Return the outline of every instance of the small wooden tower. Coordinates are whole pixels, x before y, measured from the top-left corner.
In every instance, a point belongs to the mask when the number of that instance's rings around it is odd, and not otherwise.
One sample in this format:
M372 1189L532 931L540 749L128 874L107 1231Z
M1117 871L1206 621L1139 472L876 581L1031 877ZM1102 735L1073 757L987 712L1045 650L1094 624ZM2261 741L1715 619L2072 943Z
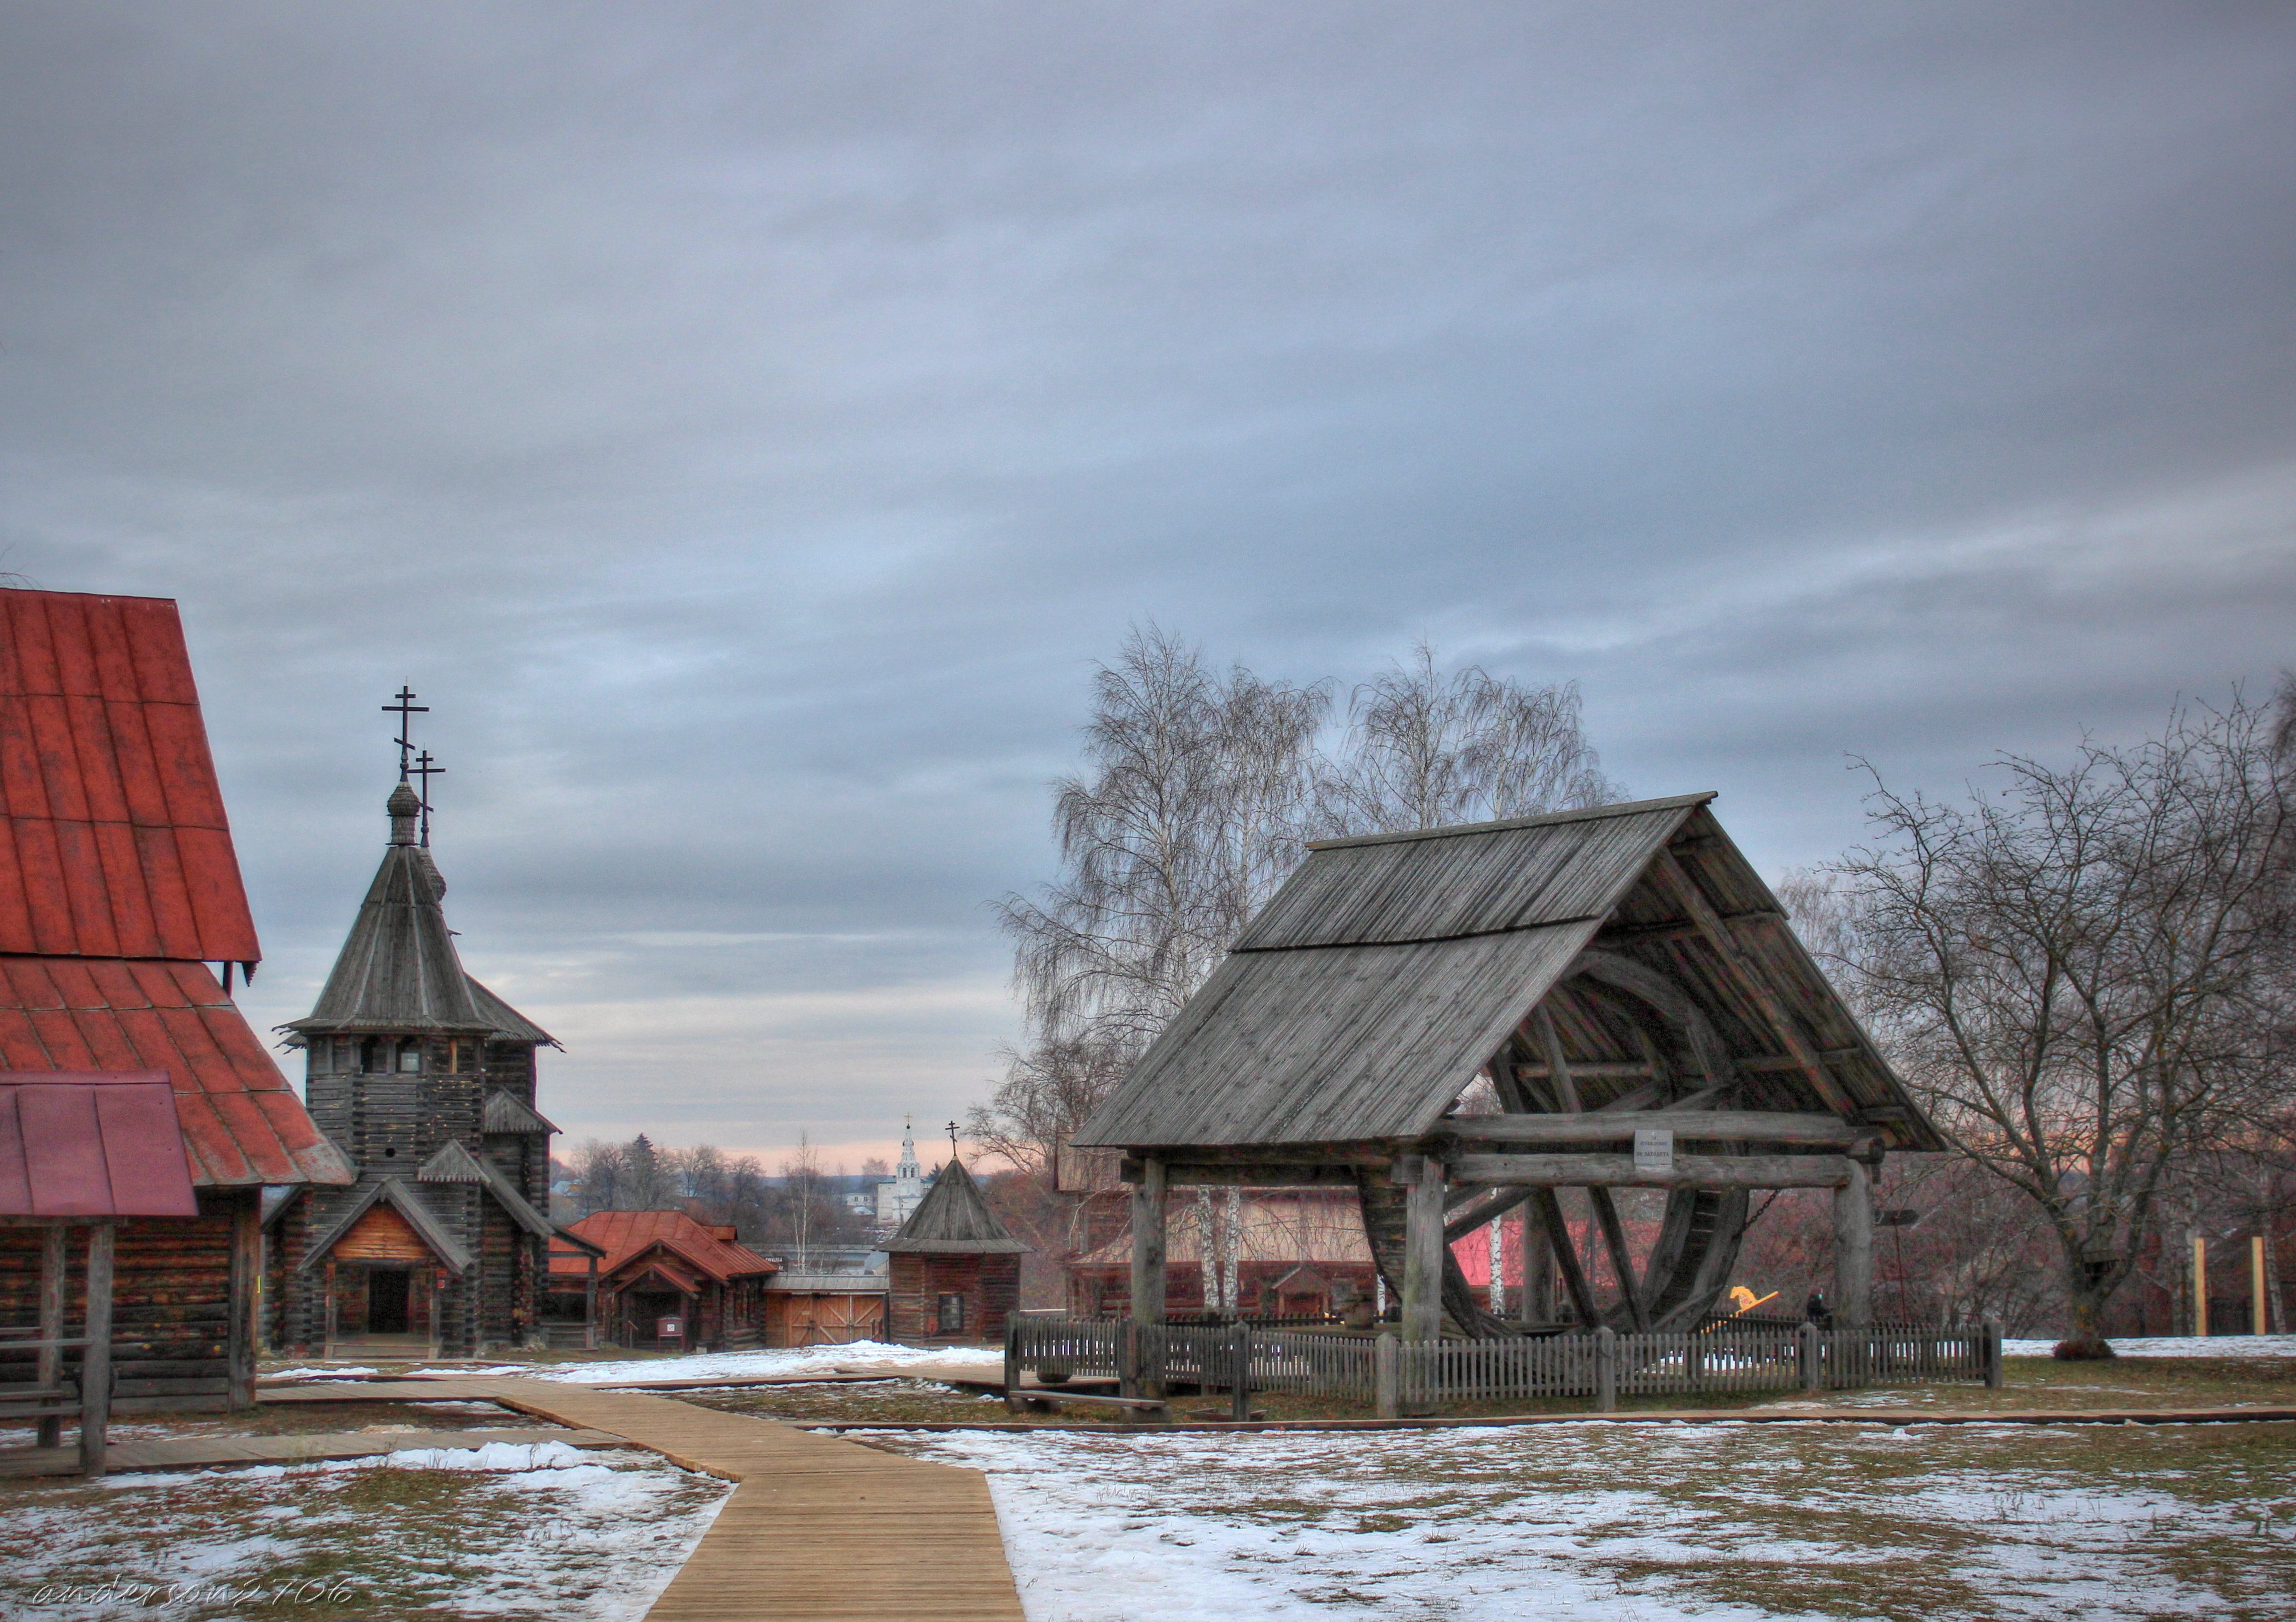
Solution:
M314 1012L286 1028L307 1053L307 1100L313 1118L358 1168L355 1186L294 1198L273 1214L271 1260L275 1342L306 1355L344 1339L426 1341L440 1356L467 1356L536 1340L548 1279L546 1244L560 1231L547 1219L548 1137L557 1129L536 1111L536 1052L554 1040L464 971L441 905L447 885L415 829L425 807L405 780L388 797L390 843Z
M890 1333L894 1341L1002 1339L1007 1318L1017 1309L1021 1260L1029 1247L1012 1236L988 1208L978 1185L954 1155L900 1231L883 1246L890 1257Z

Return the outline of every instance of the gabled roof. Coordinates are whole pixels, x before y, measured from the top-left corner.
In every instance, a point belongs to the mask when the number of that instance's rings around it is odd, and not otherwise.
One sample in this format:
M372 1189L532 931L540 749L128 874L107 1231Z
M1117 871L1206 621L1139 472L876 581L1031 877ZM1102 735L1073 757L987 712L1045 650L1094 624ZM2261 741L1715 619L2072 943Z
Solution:
M517 1135L536 1134L554 1135L561 1131L555 1126L504 1090L495 1089L488 1093L482 1105L481 1129L483 1133Z
M478 1184L484 1186L513 1220L529 1232L545 1239L556 1236L560 1230L529 1203L505 1175L483 1157L473 1156L459 1140L449 1140L423 1162L414 1174L417 1183Z
M1780 905L1711 816L1704 793L1500 822L1319 843L1074 1141L1079 1147L1167 1148L1394 1143L1426 1135L1532 1011L1578 973L1635 980L1681 1009L1750 1107L1862 1116L1890 1148L1934 1149L1942 1144L1786 925ZM1777 1063L1782 1046L1824 1053L1823 1077ZM1603 1036L1598 1017L1578 1008L1570 1030L1591 1044ZM1705 924L1719 922L1727 938L1718 947ZM1782 1005L1793 1029L1783 1030L1770 1011Z
M392 838L312 1013L283 1028L306 1036L316 1034L402 1033L468 1034L551 1044L551 1037L470 976L462 965L442 909L443 881L427 849L414 843L414 823L421 802L406 782L400 782L386 801Z
M606 1254L597 1268L602 1277L617 1270L657 1245L720 1284L737 1277L776 1272L780 1265L727 1239L719 1238L683 1211L596 1211L563 1232L604 1248ZM554 1253L550 1261L554 1273L569 1275L587 1274L587 1264L583 1258Z
M6 1071L130 1069L165 1071L169 1080L195 1185L214 1187L352 1183L356 1173L346 1158L319 1131L239 1012L204 963L13 956L0 958L0 1066Z
M103 1216L189 1217L199 1214L168 1077L160 1072L0 1073L0 1216L62 1218Z
M0 589L0 954L256 963L261 955L237 865L176 609L172 601Z
M310 1270L323 1262L327 1252L378 1202L387 1203L403 1217L418 1236L450 1271L459 1275L468 1270L473 1261L468 1251L444 1228L421 1199L397 1176L387 1176L369 1184L324 1233L309 1245L298 1270Z
M977 1184L960 1161L952 1156L900 1231L879 1248L894 1254L1025 1254L1030 1247L1013 1238L989 1209Z

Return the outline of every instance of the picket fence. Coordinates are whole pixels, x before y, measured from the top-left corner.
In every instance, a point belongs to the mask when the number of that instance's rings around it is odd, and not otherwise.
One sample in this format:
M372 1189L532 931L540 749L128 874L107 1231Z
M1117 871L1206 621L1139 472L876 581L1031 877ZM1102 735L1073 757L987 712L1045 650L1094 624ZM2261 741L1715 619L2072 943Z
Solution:
M1620 1396L1693 1395L1854 1389L1875 1384L2001 1384L2000 1327L1883 1324L1857 1329L1719 1323L1678 1333L1563 1332L1501 1339L1404 1342L1391 1333L1202 1324L1135 1325L1122 1319L1032 1315L1010 1322L1005 1347L1008 1389L1024 1372L1054 1386L1078 1377L1117 1380L1128 1393L1177 1387L1293 1392L1374 1402L1383 1410L1505 1398L1592 1397L1597 1409L1612 1408Z

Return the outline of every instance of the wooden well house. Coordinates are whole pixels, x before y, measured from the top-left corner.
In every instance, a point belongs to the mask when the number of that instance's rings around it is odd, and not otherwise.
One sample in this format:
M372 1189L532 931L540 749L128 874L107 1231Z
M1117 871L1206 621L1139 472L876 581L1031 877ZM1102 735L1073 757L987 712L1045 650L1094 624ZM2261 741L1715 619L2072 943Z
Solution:
M1353 1186L1381 1276L1398 1298L1404 1338L1519 1336L1570 1320L1626 1331L1695 1328L1730 1282L1753 1190L1833 1190L1837 1243L1836 1314L1847 1324L1871 1322L1872 1176L1886 1152L1945 1146L1791 930L1780 904L1721 829L1703 793L1516 820L1320 842L1076 1139L1078 1147L1121 1150L1133 1194L1131 1315L1143 1323L1164 1320L1166 1191L1187 1186ZM1520 1314L1504 1321L1479 1306L1447 1247L1494 1221L1522 1221L1529 1286ZM1558 1191L1584 1188L1620 1290L1599 1303ZM1616 1191L1665 1190L1653 1242L1632 1247Z
M883 1247L889 1257L888 1320L896 1342L924 1340L994 1340L1003 1336L1007 1319L1017 1311L1021 1259L1029 1248L1012 1235L990 1210L977 1184L959 1160L952 1156L903 1226Z
M254 1403L261 1191L349 1183L352 1167L318 1130L228 994L234 973L250 978L260 960L176 605L164 600L0 589L0 1070L17 1094L18 1140L0 1158L30 1152L26 1123L37 1120L49 1169L30 1166L20 1199L0 1192L0 1386L48 1388L73 1375L36 1349L61 1313L85 1323L95 1295L107 1295L110 1321L77 1379L103 1383L111 1411L242 1407ZM63 1266L59 1218L84 1216L103 1256ZM161 1088L173 1107L167 1131L123 1124ZM43 1207L40 1185L53 1175L65 1186L111 1191ZM105 1179L116 1148L127 1166L174 1163L174 1171ZM190 1211L171 1180L188 1176Z

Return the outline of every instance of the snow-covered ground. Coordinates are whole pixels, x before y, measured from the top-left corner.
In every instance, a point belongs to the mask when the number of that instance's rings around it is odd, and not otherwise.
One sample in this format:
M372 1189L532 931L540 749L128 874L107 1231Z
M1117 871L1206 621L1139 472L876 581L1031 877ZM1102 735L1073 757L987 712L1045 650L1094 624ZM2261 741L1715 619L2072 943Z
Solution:
M2116 1353L2121 1356L2227 1358L2296 1358L2296 1335L2115 1338L2110 1342ZM2058 1342L2053 1339L2005 1339L2002 1346L2005 1357L2048 1357Z
M338 1463L111 1477L99 1486L37 1486L0 1500L0 1614L15 1622L93 1622L156 1616L207 1622L281 1614L414 1615L424 1612L611 1622L641 1618L690 1553L733 1489L726 1483L679 1470L651 1454L493 1443L469 1449L422 1449Z
M2274 1615L2296 1586L2296 1511L2284 1488L2296 1446L2284 1435L2259 1458L2242 1449L2267 1427L2141 1428L2046 1433L2025 1429L1784 1432L1759 1426L1586 1426L1366 1434L882 1433L880 1445L988 1470L1029 1622L1286 1622L1349 1614L1465 1622L1585 1618L1589 1622L1726 1621L1785 1616L2132 1618L2211 1614Z
M999 1366L1002 1355L988 1348L924 1348L863 1340L845 1345L707 1354L636 1360L536 1364L504 1364L478 1371L464 1368L416 1371L471 1375L526 1375L540 1379L586 1384L736 1377L773 1377L834 1372L841 1369L890 1369L931 1364Z

